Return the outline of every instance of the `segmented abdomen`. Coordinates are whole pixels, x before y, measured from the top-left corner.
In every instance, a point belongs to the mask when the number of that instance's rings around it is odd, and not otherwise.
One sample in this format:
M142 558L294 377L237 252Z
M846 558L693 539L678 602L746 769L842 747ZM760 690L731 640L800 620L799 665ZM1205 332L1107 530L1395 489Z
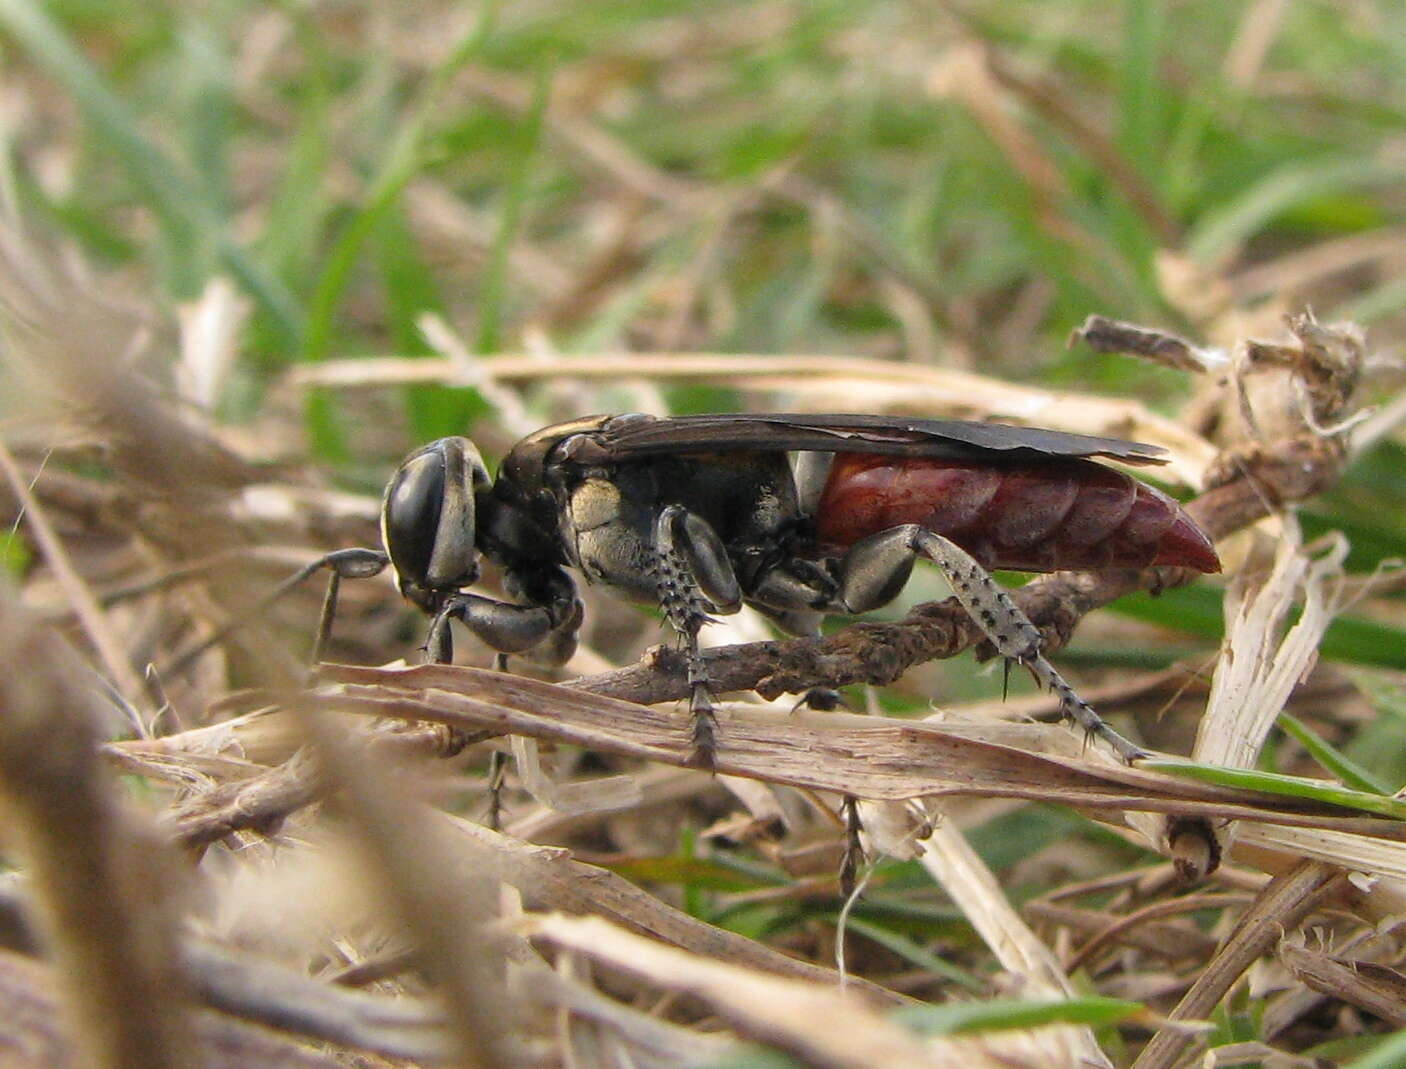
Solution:
M1169 565L1216 573L1221 568L1212 543L1177 502L1165 494L1118 471L1087 460L1063 458L1027 461L968 461L837 453L816 512L821 553L838 552L867 536L902 524L915 523L954 541L988 567L1029 571Z

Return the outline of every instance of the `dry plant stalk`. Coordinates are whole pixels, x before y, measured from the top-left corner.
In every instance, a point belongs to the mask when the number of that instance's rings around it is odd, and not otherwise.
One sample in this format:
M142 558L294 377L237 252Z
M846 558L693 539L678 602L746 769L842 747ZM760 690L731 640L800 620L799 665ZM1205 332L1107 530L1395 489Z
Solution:
M175 967L177 877L154 830L118 804L116 790L98 756L96 680L58 636L32 622L7 589L0 593L0 647L7 662L0 676L0 826L25 858L43 923L43 941L55 960L64 1006L81 1062L106 1069L181 1067L197 1064L187 991Z
M0 1032L0 1045L6 1069L84 1069L120 1063L94 1060L91 1051L75 1049L71 1029L63 1027L70 1014L63 993L64 985L45 964L0 950L0 1005L5 1006L5 1023ZM200 1042L200 1053L195 1060L176 1063L186 1068L197 1064L205 1069L246 1069L250 1066L276 1066L280 1069L345 1069L346 1060L335 1053L314 1051L303 1041L282 1037L265 1029L217 1015L205 1015L192 1024ZM126 1065L161 1064L132 1060Z
M1271 882L1243 915L1216 957L1200 974L1169 1017L1172 1023L1160 1029L1135 1060L1133 1069L1170 1069L1179 1061L1187 1047L1198 1042L1197 1036L1174 1023L1205 1020L1249 967L1279 942L1285 931L1294 927L1308 915L1324 892L1342 875L1336 867L1320 862L1305 862Z
M885 800L947 795L979 795L1039 799L1091 807L1114 807L1330 828L1396 840L1406 839L1406 822L1364 815L1323 803L1207 784L1117 764L1030 752L983 740L980 726L948 727L835 713L777 712L734 707L721 731L717 771L773 782ZM487 730L518 734L672 764L687 764L687 723L675 712L487 670L438 665L386 669L323 665L318 676L327 682L299 698L326 712L429 721L468 731ZM998 725L995 730L1009 740L1015 725ZM1030 736L1053 729L1030 725Z
M943 820L922 844L921 861L927 870L948 892L1004 968L1019 981L1019 995L1031 997L1074 997L1076 989L1050 949L1033 934L1007 899L997 880L959 831ZM1040 1053L1045 1064L1111 1067L1111 1063L1101 1049L1089 1027L1068 1026L1043 1030L1038 1037Z
M685 991L705 1002L742 1035L763 1041L795 1055L806 1065L835 1069L867 1069L874 1066L951 1066L954 1050L942 1041L922 1041L900 1025L880 1015L860 999L842 991L756 973L736 965L696 957L616 928L597 917L525 916L518 928L532 939L589 956L673 990ZM962 1049L962 1065L1010 1066L998 1040L988 1040L988 1050Z
M454 1042L454 1064L470 1069L488 1069L507 1064L506 1038L515 1028L509 1004L500 996L504 963L487 927L495 915L498 886L475 865L446 866L443 859L451 851L433 810L415 804L383 767L340 735L321 714L296 704L325 774L333 781L346 805L351 826L366 854L366 869L377 876L400 921L412 933L418 957L448 1009L447 1019Z

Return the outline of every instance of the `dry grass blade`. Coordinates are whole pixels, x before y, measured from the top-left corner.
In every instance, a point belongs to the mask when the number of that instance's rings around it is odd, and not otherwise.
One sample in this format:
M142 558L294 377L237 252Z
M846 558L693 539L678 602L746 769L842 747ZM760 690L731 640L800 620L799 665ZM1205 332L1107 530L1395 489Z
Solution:
M1030 930L1007 899L997 880L959 831L946 821L941 821L922 845L921 863L948 892L1004 968L1018 979L1021 996L1074 996L1075 988L1053 954ZM1044 1030L1033 1040L1043 1061L1049 1065L1112 1066L1100 1048L1090 1028L1069 1026Z
M107 673L117 684L127 702L135 704L145 697L145 687L130 663L91 590L75 570L61 541L46 517L42 507L33 495L8 448L0 442L0 473L21 505L27 521L50 566L58 577ZM145 725L136 717L138 733L145 732Z
M55 634L36 625L5 590L0 593L0 647L7 662L0 676L0 796L5 826L26 858L43 924L44 941L53 954L66 1009L83 1063L110 1069L180 1067L196 1064L188 995L175 966L175 874L155 833L119 805L115 789L97 755L99 710L94 692L97 682Z
M442 864L447 845L436 812L412 802L384 768L336 732L319 712L301 709L323 770L344 795L352 826L367 855L369 869L375 873L400 919L415 939L420 960L448 1007L450 1032L455 1044L456 1064L475 1069L507 1064L506 1038L513 1030L512 1014L501 993L502 952L484 930L496 911L498 884L473 865L452 869Z
M1164 475L1196 487L1216 452L1205 439L1137 402L1038 388L944 367L828 355L633 352L540 356L504 354L475 359L471 372L455 360L383 358L333 361L297 367L289 376L293 385L362 388L417 384L472 385L477 378L495 382L644 379L707 381L753 391L784 392L796 410L840 409L1005 420L1099 435L1126 437L1166 447L1172 452Z
M1285 515L1280 522L1280 532L1272 567L1267 573L1250 566L1232 584L1225 602L1227 637L1213 677L1210 700L1198 728L1191 759L1208 764L1241 768L1253 767L1264 743L1294 689L1313 667L1322 636L1339 609L1342 573L1347 546L1341 536L1333 539L1320 559L1312 559L1302 550L1294 517ZM1200 869L1210 865L1235 842L1235 825L1211 828L1217 842L1204 862L1188 856L1183 863ZM1166 821L1140 823L1153 843L1166 845L1188 830ZM1301 601L1304 607L1292 627L1287 624Z
M1320 559L1310 559L1302 549L1293 517L1284 517L1272 571L1256 586L1249 579L1233 584L1224 605L1228 623L1226 648L1232 652L1221 659L1213 678L1210 702L1200 724L1192 759L1235 767L1252 767L1275 720L1298 682L1305 677L1315 662L1323 634L1340 608L1337 592L1348 547L1340 536L1333 539ZM1287 623L1301 601L1302 611L1291 628Z
M0 1004L5 1007L4 1021L0 1023L0 1049L6 1069L88 1069L114 1063L94 1061L79 1049L64 1024L65 1010L57 993L64 986L45 965L0 950ZM243 1069L250 1066L276 1066L280 1069L344 1069L347 1061L338 1055L313 1051L305 1043L269 1033L266 1029L208 1014L194 1024L200 1054L177 1063L185 1069L196 1064L206 1069Z
M788 978L838 987L841 978L834 971L792 958L754 940L698 920L608 870L573 860L568 851L533 845L453 817L449 825L481 868L514 887L535 907L602 917L627 928L657 938L697 955L710 957ZM852 978L849 985L877 1005L903 1005L909 1000L860 978Z
M180 968L193 996L206 1006L249 1022L301 1037L312 1038L396 1058L437 1063L445 1061L449 1053L442 1013L418 998L377 996L311 979L302 972L186 934L181 943ZM30 956L42 954L42 941L31 920L32 906L19 892L0 887L0 947Z
M595 917L573 918L549 915L525 917L518 929L535 940L575 952L647 980L667 991L685 992L699 999L743 1036L764 1041L796 1055L808 1065L830 1069L867 1069L874 1066L937 1066L949 1064L904 1029L876 1013L860 998L838 990L762 974L733 964L702 958L633 934Z
M1081 341L1097 352L1134 354L1150 361L1184 371L1203 373L1226 366L1228 358L1223 354L1194 345L1178 335L1159 330L1153 330L1094 314L1071 334L1070 342Z
M1029 798L1099 808L1136 809L1331 828L1394 839L1406 838L1406 823L1353 815L1337 806L1200 783L1113 764L1047 756L984 741L977 728L945 729L931 724L882 721L847 714L781 713L735 707L721 726L717 771L773 782L889 800L963 794ZM487 728L679 765L688 763L687 721L676 713L500 673L449 666L381 669L326 665L320 670L324 683L306 698L322 710L432 721L471 731ZM1011 724L996 727L1008 736Z

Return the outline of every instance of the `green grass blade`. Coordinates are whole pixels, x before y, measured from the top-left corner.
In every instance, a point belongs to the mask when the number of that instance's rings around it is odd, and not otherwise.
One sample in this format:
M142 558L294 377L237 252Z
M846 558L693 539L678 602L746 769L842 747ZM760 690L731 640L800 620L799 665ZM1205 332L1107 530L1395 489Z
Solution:
M1141 768L1214 784L1333 804L1400 820L1406 820L1406 800L1298 777L1249 769L1240 769L1176 760L1150 759L1138 763Z
M249 293L279 328L286 341L296 341L301 332L301 316L291 294L231 239L223 220L191 173L143 136L131 110L41 6L29 0L0 0L0 25L7 29L35 60L70 93L95 131L112 149L165 225L192 241L207 241L225 267ZM198 289L198 280L191 280L192 289Z
M1146 176L1153 174L1162 138L1161 103L1164 91L1155 73L1159 70L1165 19L1160 0L1124 0L1125 48L1123 52L1120 93L1119 140L1127 158Z
M1110 611L1217 641L1223 638L1223 592L1212 584L1200 583L1165 591L1155 596L1145 592L1130 594L1110 606ZM1320 657L1331 661L1402 670L1406 670L1406 629L1361 617L1341 616L1330 623L1320 646Z
M862 935L898 955L918 968L956 983L974 992L985 991L986 985L983 980L932 953L911 940L885 927L851 916L845 924L851 931Z
M1406 1064L1406 1030L1399 1030L1383 1039L1372 1051L1346 1064L1344 1069L1397 1069Z
M1217 208L1207 211L1188 236L1188 247L1193 256L1202 262L1211 262L1253 236L1278 215L1314 199L1399 180L1399 164L1363 159L1359 156L1333 157L1283 165L1249 186L1240 196Z
M1391 787L1325 741L1300 720L1286 712L1281 712L1278 718L1278 724L1286 733L1300 742L1310 754L1322 767L1354 789L1380 795L1391 795L1393 791Z
M477 352L492 353L499 348L508 287L509 253L519 227L530 184L533 159L540 143L549 85L548 71L545 66L538 71L531 108L523 123L515 146L502 208L479 294L479 327L476 340Z
M1053 1024L1075 1024L1098 1027L1115 1023L1147 1012L1140 1003L1112 998L1090 996L1065 1000L999 1000L906 1008L896 1011L893 1016L903 1024L925 1035L969 1034L1014 1029L1024 1029Z
M480 51L492 24L494 8L488 7L473 30L466 35L429 80L408 122L401 126L372 181L365 204L342 233L329 256L311 299L301 358L305 362L320 362L329 355L336 314L364 245L398 201L406 185L429 161L425 148L426 135L437 104L451 83L452 76ZM339 457L344 451L326 394L313 390L306 399L305 414L315 449L325 457Z

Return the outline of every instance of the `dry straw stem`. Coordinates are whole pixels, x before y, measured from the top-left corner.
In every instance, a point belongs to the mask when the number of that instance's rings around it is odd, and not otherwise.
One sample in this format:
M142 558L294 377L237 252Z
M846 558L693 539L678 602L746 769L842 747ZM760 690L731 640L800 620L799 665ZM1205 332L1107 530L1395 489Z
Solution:
M93 1060L90 1052L75 1044L66 1022L65 985L47 965L0 950L0 1005L5 1009L0 1024L0 1060L7 1069L90 1069L114 1063ZM179 1064L184 1069L246 1069L251 1066L275 1066L279 1069L345 1069L347 1060L334 1054L318 1052L300 1041L279 1036L265 1029L208 1013L192 1023L199 1043L199 1055L179 1062L129 1062L133 1065Z
M185 989L174 967L174 919L167 898L174 893L175 875L153 829L143 827L118 804L114 787L98 757L97 680L53 632L37 626L6 591L0 592L0 645L7 662L0 674L0 791L5 829L25 858L77 1046L83 1063L108 1069L192 1065L196 1048Z
M473 385L481 381L522 383L564 380L690 380L723 384L754 392L782 394L800 410L818 411L814 399L841 400L843 410L996 419L1092 434L1131 438L1170 449L1169 463L1159 474L1185 485L1196 486L1215 455L1214 447L1176 422L1159 415L1137 402L1015 384L946 367L829 355L609 352L560 355L505 354L476 358L471 365L449 359L385 357L334 361L298 366L287 377L294 387L377 388L416 384Z
M1165 922L1160 918L1203 908L1218 908L1248 902L1246 895L1200 895L1153 903L1125 915L1106 910L1079 908L1038 900L1024 903L1022 914L1068 929L1075 933L1087 933L1090 937L1062 962L1065 972L1071 972L1084 965L1098 953L1114 943L1118 948L1134 947L1171 960L1206 958L1216 949L1217 941L1190 922Z
M376 996L310 979L304 972L246 955L188 934L182 940L179 966L194 997L206 1006L247 1021L301 1036L331 1042L391 1057L442 1063L448 1051L442 1012L415 998ZM32 957L42 951L40 939L31 922L32 905L16 890L0 888L0 946Z
M1322 803L1212 785L1114 764L1050 756L985 741L980 727L950 728L837 713L778 713L765 708L735 707L721 726L717 771L793 786L852 794L876 800L903 800L934 795L979 795L1049 801L1096 808L1130 809L1334 829L1396 840L1406 839L1406 823L1363 815ZM436 665L407 668L375 668L323 665L318 675L322 683L301 698L326 711L430 721L469 731L489 729L678 765L688 760L688 722L674 710L649 707L593 693L486 670ZM1003 738L1021 726L996 725ZM1039 725L1028 725L1032 737L1043 731Z
M507 1042L515 1023L501 991L505 966L501 944L487 935L486 926L497 913L498 883L475 865L446 866L450 845L436 811L413 801L384 765L345 737L317 710L298 702L294 707L304 722L323 773L334 787L366 856L367 869L377 877L401 923L408 929L417 947L418 959L447 1005L456 1064L464 1069L488 1069L509 1062Z
M1227 634L1214 674L1208 707L1200 722L1192 756L1195 762L1239 768L1252 768L1267 737L1297 684L1312 670L1322 636L1338 610L1346 542L1339 537L1331 540L1322 556L1313 560L1303 550L1293 516L1282 516L1272 566L1266 571L1255 560L1232 579L1225 602ZM1166 845L1175 830L1163 817L1160 821L1132 820L1156 844ZM1214 830L1221 855L1235 842L1235 825L1225 825ZM1291 628L1286 625L1301 603L1302 611ZM1405 851L1393 869L1406 864Z
M232 782L219 783L187 799L168 812L165 820L183 846L200 849L238 831L251 830L272 834L290 814L324 796L326 789L317 765L307 754L299 750L276 766ZM487 738L489 733L479 732L476 736L447 731L437 726L422 726L415 730L376 731L367 740L369 750L389 756L450 756L469 743ZM168 762L178 759L171 755L148 759L118 743L108 749L121 753L128 768L160 773Z
M669 990L685 992L704 1003L742 1036L762 1041L793 1054L807 1065L827 1069L869 1069L876 1066L1010 1066L1048 1064L1007 1057L999 1037L986 1039L981 1045L942 1040L924 1042L853 995L837 989L762 974L734 964L704 959L625 931L597 917L524 916L518 929L535 941L584 955Z
M475 851L476 864L517 889L539 908L600 913L621 923L704 955L713 955L783 975L825 983L838 982L835 972L791 958L760 943L694 919L610 871L573 860L568 850L534 845L464 821L451 822L456 835ZM240 830L272 828L297 809L324 795L327 787L311 757L300 753L281 765L245 780L215 787L179 806L167 817L179 840L190 847L204 847ZM431 757L464 737L439 725L422 725L395 734L370 736L368 743L384 755ZM908 1000L862 980L853 981L875 998L901 1005ZM704 778L688 772L691 781Z
M1285 940L1278 946L1277 956L1297 980L1316 991L1356 1006L1398 1028L1406 1028L1406 976L1398 969L1368 960L1314 951L1301 944Z
M574 860L567 849L537 846L458 818L444 817L462 847L454 853L469 857L485 872L517 889L536 908L601 916L632 931L657 938L698 955L732 963L786 978L835 987L840 979L834 971L787 956L759 942L693 918L611 871ZM862 979L851 979L849 987L875 1005L892 1006L907 1004L908 999Z
M1076 990L1052 952L1031 931L1008 900L999 883L962 834L950 822L941 821L921 844L920 863L942 885L1006 971L1020 979L1022 997L1074 997ZM1050 1065L1111 1066L1088 1026L1068 1026L1043 1030L1039 1035L1041 1060Z
M108 675L129 703L140 702L146 690L91 590L77 573L67 551L31 490L8 448L0 441L0 473L19 503L27 524L46 562L55 575ZM139 733L144 727L139 720L137 725Z

